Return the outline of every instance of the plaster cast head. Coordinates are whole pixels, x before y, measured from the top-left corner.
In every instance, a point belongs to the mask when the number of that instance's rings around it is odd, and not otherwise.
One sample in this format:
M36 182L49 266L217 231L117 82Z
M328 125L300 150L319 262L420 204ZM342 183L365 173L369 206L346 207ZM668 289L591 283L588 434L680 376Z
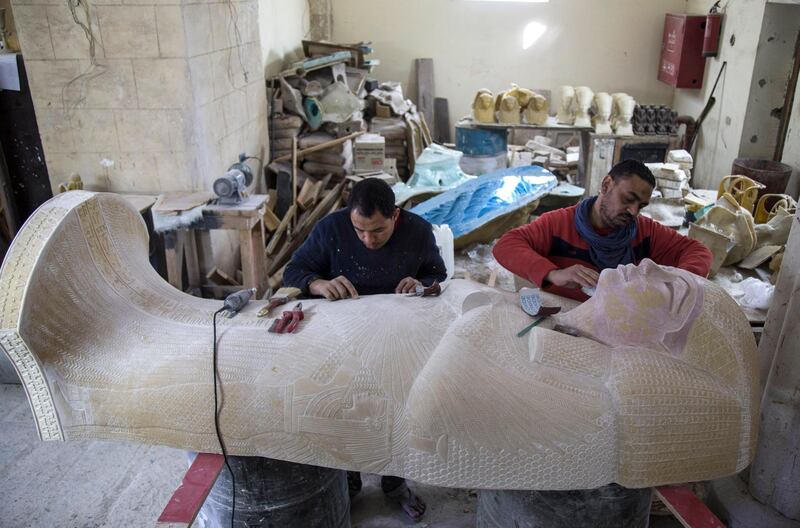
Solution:
M353 188L348 199L348 207L351 223L359 240L369 249L378 249L386 244L393 234L400 210L395 206L395 198L392 190L385 181L377 178L368 178L356 184Z
M559 107L556 118L558 123L569 124L573 124L575 117L573 107L573 101L575 97L575 89L571 86L562 86L560 89L560 98Z
M529 107L531 107L536 111L545 111L547 108L547 100L544 96L539 94L535 94L529 103Z
M643 164L635 160L626 160L615 165L601 183L601 187L594 207L602 224L600 227L612 230L622 228L634 220L641 210L649 204L650 198L655 185L655 179L651 171Z
M587 108L591 105L594 94L591 88L584 86L580 86L575 88L575 95L577 104L579 108Z
M612 107L612 96L605 92L600 92L594 95L594 103L597 109L598 115L603 117L607 121L611 113Z
M581 335L611 346L642 346L666 350L673 355L681 355L692 325L702 309L704 288L699 278L690 272L658 266L648 258L639 265L631 264L605 270L601 273L595 295L587 302L566 314L557 317L558 323L574 329Z
M495 101L491 91L486 89L482 89L477 92L472 104L473 116L477 122L491 123L495 121Z

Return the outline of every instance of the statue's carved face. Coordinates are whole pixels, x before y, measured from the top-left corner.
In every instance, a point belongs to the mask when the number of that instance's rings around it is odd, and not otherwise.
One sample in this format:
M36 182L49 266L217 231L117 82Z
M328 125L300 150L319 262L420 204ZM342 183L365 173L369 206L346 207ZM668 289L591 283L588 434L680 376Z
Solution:
M486 110L494 106L494 99L491 94L486 93L482 93L478 95L475 104L477 109Z
M518 108L518 102L516 98L509 96L507 96L502 99L501 104L501 108L506 111L512 111Z
M546 102L546 98L540 95L535 95L532 101L533 106L534 110L539 111L543 111L545 108Z
M690 272L673 269L667 270L645 258L639 266L632 264L604 270L600 276L596 295L582 305L558 318L559 324L577 330L580 334L612 346L642 346L665 349L675 354L681 354L693 322L700 314L704 298L702 286Z

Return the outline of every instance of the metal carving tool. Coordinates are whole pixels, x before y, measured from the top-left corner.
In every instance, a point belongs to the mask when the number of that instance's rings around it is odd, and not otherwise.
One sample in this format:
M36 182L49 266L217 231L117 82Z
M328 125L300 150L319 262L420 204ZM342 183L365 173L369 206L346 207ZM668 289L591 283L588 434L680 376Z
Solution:
M276 318L273 322L268 331L272 333L293 333L299 324L304 318L304 313L302 309L302 303L297 303L291 311L284 311L281 318Z
M268 304L261 308L256 317L263 317L268 316L271 311L278 306L288 303L293 299L299 296L301 292L300 289L292 287L279 288L275 294L269 297Z
M520 301L523 311L532 316L537 317L537 319L517 333L517 337L522 337L528 333L531 329L539 324L547 317L555 314L561 311L561 307L546 307L541 305L541 300L537 290L530 288L522 288L520 291Z

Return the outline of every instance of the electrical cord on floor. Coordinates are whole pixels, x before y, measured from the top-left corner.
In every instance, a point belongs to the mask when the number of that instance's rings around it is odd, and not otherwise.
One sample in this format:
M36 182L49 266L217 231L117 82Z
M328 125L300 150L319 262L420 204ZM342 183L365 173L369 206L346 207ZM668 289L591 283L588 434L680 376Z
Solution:
M231 487L232 491L231 508L231 528L234 528L236 487L234 474L228 460L227 450L221 436L219 424L219 411L218 400L217 377L217 315L227 309L224 307L213 313L213 374L214 396L214 405L215 409L214 416L215 431L220 445L226 466L231 476Z

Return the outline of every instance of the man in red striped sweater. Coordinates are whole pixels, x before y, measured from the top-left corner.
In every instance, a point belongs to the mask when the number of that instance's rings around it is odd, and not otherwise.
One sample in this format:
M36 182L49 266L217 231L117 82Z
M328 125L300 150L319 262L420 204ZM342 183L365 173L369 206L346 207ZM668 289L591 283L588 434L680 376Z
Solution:
M710 269L712 254L702 243L683 236L651 219L638 214L648 203L655 185L654 176L644 164L634 160L626 160L614 166L602 182L598 196L586 199L577 205L545 213L529 224L513 229L502 236L493 249L496 260L508 270L552 293L582 301L588 298L582 289L590 289L596 286L600 271L623 264L638 263L643 259L648 258L659 264L681 268L705 277Z

